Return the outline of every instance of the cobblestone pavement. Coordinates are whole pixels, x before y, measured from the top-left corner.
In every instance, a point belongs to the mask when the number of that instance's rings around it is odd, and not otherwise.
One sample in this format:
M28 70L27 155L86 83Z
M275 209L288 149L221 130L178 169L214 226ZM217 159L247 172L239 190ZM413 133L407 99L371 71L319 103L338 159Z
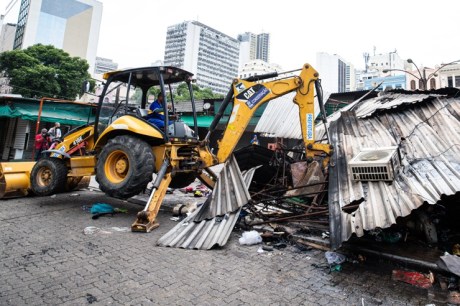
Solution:
M391 271L370 263L356 264L346 263L342 271L329 273L326 269L316 268L311 264L325 265L324 253L316 250L299 252L293 246L280 251L257 253L258 246L240 246L237 240L241 232L233 232L229 242L223 249L207 251L187 250L155 246L158 238L175 225L169 211L161 210L159 217L160 227L149 234L114 231L113 227L129 227L141 206L109 198L99 192L86 190L77 192L78 196L70 194L60 194L55 197L32 197L0 201L0 305L84 305L88 304L103 305L220 305L224 304L235 305L247 304L254 305L423 305L428 304L426 291L403 283L396 283L390 279ZM91 205L98 202L108 203L116 207L128 209L128 213L92 220L90 214L81 209L83 205ZM105 231L85 235L84 228L93 225Z

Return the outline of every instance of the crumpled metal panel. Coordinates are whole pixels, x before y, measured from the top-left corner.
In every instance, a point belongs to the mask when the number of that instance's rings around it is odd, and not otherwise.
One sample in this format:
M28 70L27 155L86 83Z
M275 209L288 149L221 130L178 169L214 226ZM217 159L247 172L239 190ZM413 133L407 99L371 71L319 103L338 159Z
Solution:
M157 244L161 246L178 247L192 249L210 249L216 246L224 246L226 243L237 221L242 208L250 199L249 193L247 190L257 167L241 173L233 156L230 160L229 165L225 166L219 174L219 179L211 196L210 207L202 206L189 216L183 220L158 240ZM244 189L245 192L240 191L240 198L236 199L236 193L231 196L239 203L233 211L229 210L229 206L225 202L226 197L224 195L221 200L214 196L220 185L228 186L232 182L237 182L246 188L237 188L240 190ZM215 213L220 215L212 215L211 212ZM205 213L201 212L205 208ZM209 216L204 219L203 216Z
M241 208L238 208L236 211L227 213L225 215L197 222L193 221L200 210L197 210L192 214L183 220L158 240L157 244L161 246L165 246L192 249L210 249L216 246L224 246L226 243L240 214Z
M223 168L218 175L218 179L211 195L201 207L199 213L195 216L194 221L200 221L213 218L216 216L221 216L229 212L233 212L244 205L249 201L250 196L237 162L234 156L232 156Z
M331 240L331 246L336 249L354 233L359 237L363 235L365 230L388 227L396 222L396 218L406 216L424 203L434 204L442 198L460 192L460 99L448 98L437 95L403 94L390 94L382 97L362 101L356 109L356 113L344 111L340 113L336 120L329 123L329 132L336 150L332 160L334 166L329 168L329 197ZM348 162L364 148L390 146L399 145L402 159L402 167L392 184L381 182L353 182L348 172ZM343 212L343 207L359 204L358 208L350 213ZM402 105L406 107L392 109Z

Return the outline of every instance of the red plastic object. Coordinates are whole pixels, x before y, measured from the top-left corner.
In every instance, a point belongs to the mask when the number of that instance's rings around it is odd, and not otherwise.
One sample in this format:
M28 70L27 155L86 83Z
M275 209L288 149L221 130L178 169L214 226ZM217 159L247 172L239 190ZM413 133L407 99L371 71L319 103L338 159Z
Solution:
M415 286L418 287L426 289L431 287L434 280L433 279L432 274L425 274L418 272L414 272L399 270L393 270L392 273L392 279L397 281L401 281Z

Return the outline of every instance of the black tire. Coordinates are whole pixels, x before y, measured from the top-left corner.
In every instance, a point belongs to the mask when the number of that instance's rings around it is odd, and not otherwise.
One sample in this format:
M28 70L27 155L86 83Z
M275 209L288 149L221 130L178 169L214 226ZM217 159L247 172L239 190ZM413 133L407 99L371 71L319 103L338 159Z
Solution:
M46 157L39 160L34 166L31 172L30 178L31 188L34 194L41 196L45 196L58 193L63 191L65 187L67 180L67 176L68 170L64 160L57 158Z
M147 184L151 181L155 163L155 158L152 151L152 147L144 141L138 138L127 135L122 135L109 140L100 153L97 161L96 170L96 179L99 184L99 188L109 196L124 199L131 197L138 194L146 188Z

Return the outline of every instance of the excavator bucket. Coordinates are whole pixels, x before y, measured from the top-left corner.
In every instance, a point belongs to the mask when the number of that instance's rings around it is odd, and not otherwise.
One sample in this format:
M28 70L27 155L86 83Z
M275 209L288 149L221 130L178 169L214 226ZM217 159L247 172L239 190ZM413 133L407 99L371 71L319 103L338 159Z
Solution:
M29 191L30 183L30 173L35 163L36 162L0 162L0 199L6 198L19 197L28 195Z

